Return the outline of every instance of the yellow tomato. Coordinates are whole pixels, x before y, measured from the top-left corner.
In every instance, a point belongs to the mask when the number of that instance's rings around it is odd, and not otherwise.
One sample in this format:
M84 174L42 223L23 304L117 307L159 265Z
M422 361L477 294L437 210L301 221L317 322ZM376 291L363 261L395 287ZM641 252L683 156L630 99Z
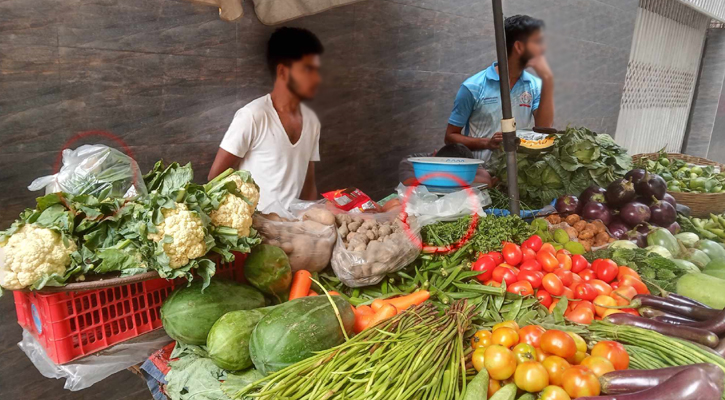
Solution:
M491 379L490 377L489 381L488 392L488 398L490 399L497 391L501 389L501 383L497 380Z
M542 363L543 367L546 369L549 376L549 380L550 384L560 386L562 382L562 373L571 367L570 363L563 358L556 356L552 355L547 357Z
M513 351L516 357L519 364L529 361L536 361L536 349L531 345L527 343L520 343L513 347Z
M508 320L494 325L492 329L492 332L494 332L500 328L505 327L506 327L510 328L514 330L518 333L519 329L520 329L518 324L516 321L512 320Z
M474 350L478 348L484 348L484 349L492 344L491 338L492 334L489 330L478 330L474 335L471 340L471 346Z
M587 346L585 340L579 335L573 332L565 332L574 339L574 343L575 341L577 351L586 353L587 349Z
M484 362L485 348L477 348L472 354L472 363L476 371L481 371L484 367Z
M510 348L518 343L519 343L519 338L518 331L512 328L508 327L501 327L493 331L491 338L492 343L495 344L501 345L507 348Z
M549 385L549 378L547 370L540 363L533 361L528 361L521 364L516 368L514 376L514 382L518 388L528 392L537 392L542 390Z
M603 357L599 356L590 356L581 361L580 365L584 366L588 368L598 377L600 377L605 374L609 372L615 371L614 365L607 359Z
M504 380L510 378L514 373L517 366L516 358L513 352L504 346L494 344L486 349L484 355L484 365L491 378L498 380Z
M539 400L571 400L571 398L564 389L558 386L550 385L543 389L540 395Z

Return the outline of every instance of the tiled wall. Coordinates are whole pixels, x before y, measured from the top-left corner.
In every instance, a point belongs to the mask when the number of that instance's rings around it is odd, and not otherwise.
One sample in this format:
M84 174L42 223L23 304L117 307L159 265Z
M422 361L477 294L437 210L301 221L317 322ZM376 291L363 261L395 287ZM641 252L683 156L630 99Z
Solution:
M24 189L35 177L49 174L61 146L77 132L92 129L108 130L124 139L145 171L159 158L193 162L199 178L205 177L219 142L236 109L269 90L271 82L264 67L264 43L274 28L259 24L247 0L244 20L232 24L219 21L216 10L176 0L0 0L0 188L0 227L4 227L37 195ZM440 147L457 86L467 77L486 67L496 58L489 0L369 0L290 23L317 32L328 50L324 59L326 84L319 99L313 104L323 123L321 160L317 173L320 190L356 185L375 197L382 197L395 187L397 162L408 153ZM547 20L551 39L550 61L556 75L557 127L581 123L599 131L614 132L637 7L637 0L506 0L506 14L527 13Z
M725 163L725 29L709 29L707 37L697 91L688 129L685 153Z

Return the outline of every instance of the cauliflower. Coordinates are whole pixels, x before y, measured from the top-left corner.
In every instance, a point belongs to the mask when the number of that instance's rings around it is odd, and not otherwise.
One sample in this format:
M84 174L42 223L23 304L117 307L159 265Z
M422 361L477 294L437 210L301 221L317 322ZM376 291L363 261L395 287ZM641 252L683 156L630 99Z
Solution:
M226 195L224 199L220 204L219 208L210 212L211 221L214 226L225 227L229 227L237 230L238 236L243 237L249 236L252 223L252 216L259 200L259 192L255 184L243 182L241 178L237 175L231 175L227 180L234 181L239 189L242 195L252 202L251 206L240 197L233 195Z
M190 260L203 256L207 251L205 239L206 235L202 219L196 213L189 211L186 205L181 203L176 203L176 208L163 210L164 221L160 225L156 226L157 232L148 235L148 239L156 242L160 242L164 240L165 236L170 236L173 240L168 243L163 243L163 247L164 251L169 258L169 265L173 270L184 266L188 264Z
M71 241L66 247L60 234L49 229L27 224L16 232L6 241L0 245L4 249L5 259L1 272L0 286L7 289L16 290L27 288L46 275L58 274L63 275L71 261L70 255L77 250L76 244Z

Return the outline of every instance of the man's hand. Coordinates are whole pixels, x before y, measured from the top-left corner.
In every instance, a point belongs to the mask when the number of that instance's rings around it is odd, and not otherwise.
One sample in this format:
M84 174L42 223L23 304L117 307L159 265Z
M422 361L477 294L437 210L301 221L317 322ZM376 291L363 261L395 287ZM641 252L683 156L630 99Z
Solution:
M503 139L502 132L497 132L489 139L488 140L488 149L495 150L495 149L499 149Z
M553 78L553 74L545 57L546 56L540 56L534 58L530 60L527 66L533 69L539 77L543 80Z

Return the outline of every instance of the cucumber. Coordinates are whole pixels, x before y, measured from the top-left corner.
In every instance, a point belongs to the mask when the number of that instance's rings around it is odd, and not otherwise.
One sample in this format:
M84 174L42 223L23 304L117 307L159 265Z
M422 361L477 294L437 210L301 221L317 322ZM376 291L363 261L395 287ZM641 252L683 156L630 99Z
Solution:
M682 276L678 281L676 285L676 290L677 294L682 295L703 303L709 306L717 309L721 309L725 308L725 279L721 279L707 274L697 273L690 273Z
M343 343L345 339L335 312L328 297L323 295L295 299L278 306L258 322L252 333L249 349L252 362L258 370L264 374L268 374L277 371L311 356L316 352L323 351ZM340 296L332 296L346 331L351 336L354 323L355 316L349 303Z
M465 394L462 400L486 400L487 398L489 382L489 375L486 369L484 367L471 381L467 386Z
M497 391L489 400L514 400L517 392L517 386L513 383L511 383L506 385Z

